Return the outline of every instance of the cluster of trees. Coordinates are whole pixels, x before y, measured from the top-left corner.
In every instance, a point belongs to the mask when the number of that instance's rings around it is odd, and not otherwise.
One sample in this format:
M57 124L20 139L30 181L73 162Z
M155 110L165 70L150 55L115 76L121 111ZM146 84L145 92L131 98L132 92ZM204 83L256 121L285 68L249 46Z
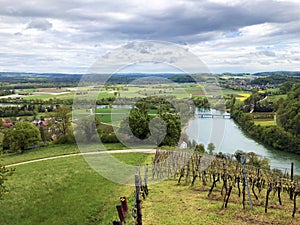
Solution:
M38 147L39 142L42 141L40 132L38 128L36 126L29 122L19 122L11 128L2 130L4 134L3 145L3 150L11 150L11 151L24 153L27 149Z
M296 137L294 138L299 138L300 132L300 84L298 84L293 86L292 90L288 94L287 99L281 102L277 111L277 120L278 124L293 135Z
M257 167L257 168L270 169L270 163L268 158L264 157L259 157L256 153L252 152L249 152L247 153L241 150L237 150L234 154L234 156L239 163L243 163Z
M25 104L21 105L11 106L0 107L0 117L10 117L29 116L34 116L38 114L39 113L48 112L52 112L56 109L56 105L51 104L49 105L38 103L40 104Z
M233 110L231 114L233 119L251 136L256 139L274 148L279 150L291 152L300 153L300 141L296 138L290 133L286 131L281 127L273 125L274 126L270 126L264 127L266 126L255 125L249 116L245 114L239 110Z
M207 98L208 97L193 97L192 99L194 104L196 107L206 109L210 109L210 104Z
M179 83L196 83L196 82L193 77L192 77L189 75L174 75L174 76L167 78L174 82Z
M22 107L16 106L8 106L6 107L0 107L0 117L10 117L27 116L33 116L37 114L37 112L32 110L26 109L22 109Z
M42 104L47 106L54 105L72 105L73 103L73 99L62 99L58 98L42 99L26 99L20 98L22 99L6 98L2 98L1 100L0 98L0 103L16 104L21 105L38 105Z
M22 89L37 88L60 87L64 87L77 86L81 78L81 74L45 74L23 73L14 73L0 72L0 81L3 85L1 86L5 89Z
M205 151L205 146L202 144L197 144L195 145L195 149L194 151L199 154L203 154L207 151ZM214 144L215 143L209 143L207 147L208 152L206 152L210 155L213 155L213 152L216 148Z
M277 74L270 76L262 77L255 79L252 81L251 82L252 85L261 85L272 84L277 85L281 84L285 82L300 82L300 77L294 76L286 76ZM299 76L299 73L298 74Z
M299 99L300 89L300 85L295 85L294 89L288 94L288 98L283 101L282 105L278 106L279 108L277 114L278 125L269 126L265 126L255 125L252 119L250 114L246 114L243 112L245 109L245 104L231 101L233 104L231 108L231 115L234 120L251 136L267 145L271 146L272 148L284 151L292 152L296 153L300 153L300 141L299 137L300 123L300 115L299 111L300 105Z
M72 133L71 126L71 118L70 111L71 113L71 108L67 106L59 106L56 110L48 115L52 119L47 121L47 126L35 125L27 121L23 122L18 122L10 128L0 128L3 139L1 142L3 146L1 146L4 151L20 152L23 153L27 150L38 147L41 145L53 140L52 138L53 134L56 138L54 143L62 143L60 144L69 143L75 143L75 139Z
M244 102L245 105L244 110L245 111L251 111L251 109L254 109L255 112L273 112L275 109L276 105L275 105L266 98L267 94L268 93L259 93L257 89L253 89L252 92L251 96L247 98Z
M134 141L136 137L141 140L149 139L149 143L154 144L158 146L177 146L180 138L181 130L181 123L179 115L174 113L164 112L160 111L157 116L150 116L148 113L149 108L146 106L148 105L143 102L136 105L136 107L131 110L129 117L123 120L119 131L121 135L125 136L128 142ZM152 123L150 129L149 126L150 122Z
M0 96L11 95L11 94L15 94L15 91L13 90L6 90L8 89L1 90L0 88Z

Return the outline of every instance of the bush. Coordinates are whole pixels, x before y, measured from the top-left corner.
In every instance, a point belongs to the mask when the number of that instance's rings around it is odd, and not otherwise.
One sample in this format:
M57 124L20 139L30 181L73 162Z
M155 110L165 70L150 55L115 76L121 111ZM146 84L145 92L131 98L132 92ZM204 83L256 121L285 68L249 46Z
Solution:
M101 137L101 141L104 143L119 143L119 141L115 133L111 133L107 134L102 134Z
M57 138L54 142L56 144L75 144L76 142L74 135L70 134L66 134L68 135L62 135Z

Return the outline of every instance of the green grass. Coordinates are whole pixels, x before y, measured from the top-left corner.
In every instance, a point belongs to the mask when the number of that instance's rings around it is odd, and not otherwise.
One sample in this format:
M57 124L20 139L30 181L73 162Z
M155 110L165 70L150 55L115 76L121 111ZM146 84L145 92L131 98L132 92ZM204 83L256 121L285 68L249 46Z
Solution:
M194 187L187 185L177 185L177 180L168 180L148 187L150 190L147 199L143 203L143 223L149 225L159 225L163 224L174 225L189 225L191 224L204 225L234 224L238 225L259 224L300 224L300 218L299 211L293 220L291 215L293 206L286 193L282 194L283 206L278 205L277 195L270 194L269 202L268 213L264 214L264 202L265 190L258 194L260 199L256 201L252 195L254 206L254 210L250 210L247 197L247 203L246 210L243 210L242 203L242 199L237 196L237 187L234 187L226 209L223 208L223 198L220 193L222 184L218 183L211 196L209 198L207 195L211 184L204 186L197 181Z
M55 144L44 147L43 147L36 149L29 150L23 154L17 153L8 153L1 155L0 162L1 163L5 165L7 165L26 161L43 158L51 157L55 156L71 154L78 153L80 152L76 144L70 145L53 145ZM106 150L113 150L126 149L126 147L120 143L110 143L104 145ZM95 149L93 145L91 149Z
M275 125L274 120L253 120L255 125L268 126L270 126Z
M119 197L124 195L129 197L128 200L130 209L133 205L133 187L116 184L102 177L88 166L84 159L80 156L75 157L63 158L17 166L14 174L9 179L6 184L9 190L8 194L5 195L0 207L1 225L22 224L54 224L58 225L73 224L112 224L112 221L118 219L115 206L119 204ZM127 163L136 165L141 164L150 156L148 154L136 153L129 153L127 154L114 154L115 157ZM133 224L132 220L129 216L128 224Z
M30 150L22 154L20 153L8 153L4 154L1 156L1 160L0 162L5 165L7 165L20 162L37 159L50 157L54 156L70 154L77 153L79 152L77 145L50 145L48 146Z
M67 94L59 95L43 94L37 95L39 94L35 95L30 95L23 98L33 100L38 99L47 100L52 98L53 99L72 99L74 96L74 94Z
M100 120L101 122L106 123L112 123L112 120L114 124L119 124L119 122L123 120L130 111L130 109L122 108L102 108L100 109L96 109L95 113L103 113L101 114L96 114L96 115ZM114 114L111 114L112 113Z
M278 95L268 96L268 99L272 101L277 101L281 98L286 99L287 98L287 94L280 94L282 95Z

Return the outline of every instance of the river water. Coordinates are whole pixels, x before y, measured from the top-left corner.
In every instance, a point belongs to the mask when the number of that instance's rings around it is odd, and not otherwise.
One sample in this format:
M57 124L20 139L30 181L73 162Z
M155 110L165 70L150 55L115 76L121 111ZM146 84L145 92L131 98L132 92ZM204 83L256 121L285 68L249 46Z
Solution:
M296 174L300 175L300 155L279 151L272 149L266 147L252 139L244 133L234 121L235 120L216 116L213 118L202 118L197 115L194 119L190 120L189 124L186 130L187 135L191 141L194 140L198 143L203 143L207 148L207 144L211 142L215 144L216 148L215 153L220 152L233 154L237 150L242 150L246 152L254 152L260 156L269 158L270 163L272 168L276 168L290 173L291 162L294 162L294 170ZM208 114L223 114L219 111L213 110L204 112L198 109L197 109L195 114L199 114L203 113Z

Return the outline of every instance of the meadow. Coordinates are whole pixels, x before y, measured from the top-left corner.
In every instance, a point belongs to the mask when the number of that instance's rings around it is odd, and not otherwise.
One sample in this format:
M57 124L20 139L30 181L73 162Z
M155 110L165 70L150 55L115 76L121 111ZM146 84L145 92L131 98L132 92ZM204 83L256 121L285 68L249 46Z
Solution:
M133 187L120 185L107 180L91 169L82 156L73 156L64 158L54 159L15 166L15 172L9 179L6 184L9 191L0 202L2 207L0 207L1 225L22 224L55 224L59 225L72 224L111 224L113 220L117 220L118 218L115 206L119 204L119 196L127 196L129 207L133 207ZM149 154L139 153L121 153L113 156L129 164L136 165L142 164L150 157ZM53 155L57 155L62 150L61 154L66 154L76 152L76 148L71 146L66 146L62 149L57 146L48 149L48 151L53 151ZM21 160L16 156L10 156L10 158L18 158L8 160L4 158L7 162L17 162ZM29 155L27 159L38 158L38 151ZM131 217L129 215L127 224L133 224ZM45 152L42 151L40 157L46 157Z

